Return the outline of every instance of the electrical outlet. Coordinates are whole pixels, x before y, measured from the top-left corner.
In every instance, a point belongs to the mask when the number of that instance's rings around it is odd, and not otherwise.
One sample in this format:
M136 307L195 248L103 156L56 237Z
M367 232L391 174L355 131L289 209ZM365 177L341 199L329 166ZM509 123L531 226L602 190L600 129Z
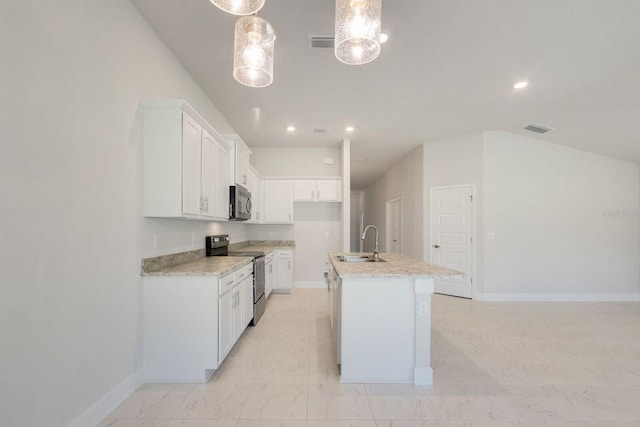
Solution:
M158 247L159 241L158 236L157 234L153 234L153 247L156 248Z
M487 240L495 240L496 238L496 233L494 232L488 232L487 235Z
M573 276L571 276L569 282L571 285L575 285L576 283L576 278Z
M328 231L325 231L324 234L324 238L329 238L330 234Z
M192 233L191 236L191 243L194 244L195 244L195 233Z

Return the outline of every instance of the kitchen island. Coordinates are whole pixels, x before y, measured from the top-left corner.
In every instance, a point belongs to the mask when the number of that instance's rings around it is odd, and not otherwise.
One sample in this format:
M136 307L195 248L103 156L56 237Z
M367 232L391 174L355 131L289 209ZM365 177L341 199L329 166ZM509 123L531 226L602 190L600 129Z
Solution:
M330 254L329 291L330 315L336 351L337 362L340 366L340 381L344 383L400 383L433 384L433 373L430 362L431 342L431 297L434 287L434 278L459 276L461 273L397 254L384 253L379 256L385 262L343 262L337 257L347 255L370 255L366 254Z

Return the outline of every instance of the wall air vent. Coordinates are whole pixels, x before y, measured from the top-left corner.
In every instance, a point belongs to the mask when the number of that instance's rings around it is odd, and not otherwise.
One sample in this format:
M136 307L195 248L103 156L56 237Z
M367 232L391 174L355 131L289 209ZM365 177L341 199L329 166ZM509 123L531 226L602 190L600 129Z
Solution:
M326 133L328 132L328 128L314 128L311 130L315 133Z
M543 134L553 130L553 128L548 127L536 124L531 124L527 126L523 129L538 133Z
M332 36L310 36L310 48L329 48L333 49L335 44L335 38Z

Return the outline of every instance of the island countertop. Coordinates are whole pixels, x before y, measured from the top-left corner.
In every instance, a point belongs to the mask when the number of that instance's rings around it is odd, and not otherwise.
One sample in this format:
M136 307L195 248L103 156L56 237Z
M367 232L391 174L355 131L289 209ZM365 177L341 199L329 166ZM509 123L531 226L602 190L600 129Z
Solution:
M436 265L426 263L422 261L402 255L393 253L380 253L379 257L386 262L371 262L349 263L339 261L336 257L340 255L371 255L371 253L330 253L329 258L339 277L344 278L387 278L410 277L429 277L433 278L456 277L461 277L463 273Z

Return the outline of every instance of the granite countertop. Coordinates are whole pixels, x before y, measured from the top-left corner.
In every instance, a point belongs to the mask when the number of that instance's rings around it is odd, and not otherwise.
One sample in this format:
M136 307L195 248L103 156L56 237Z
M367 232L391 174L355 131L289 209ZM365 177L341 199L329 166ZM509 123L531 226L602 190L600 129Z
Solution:
M363 255L356 253L333 253L329 255L330 260L338 275L342 278L388 278L411 277L430 277L434 278L453 277L458 277L463 276L463 273L435 265L429 264L403 255L392 253L380 253L379 257L387 262L374 262L348 263L339 261L335 256L342 255ZM364 255L371 255L371 253L364 253Z
M232 256L215 256L201 258L195 261L185 263L155 271L143 271L141 275L146 276L214 276L221 277L245 265L253 263L253 257Z
M269 241L250 241L241 243L239 248L238 245L231 245L229 250L235 252L262 252L269 253L275 250L282 249L294 249L295 243L291 241L271 240Z
M279 249L294 249L290 246L277 246L257 245L253 245L251 246L247 246L240 249L236 249L232 252L263 252L266 254Z

